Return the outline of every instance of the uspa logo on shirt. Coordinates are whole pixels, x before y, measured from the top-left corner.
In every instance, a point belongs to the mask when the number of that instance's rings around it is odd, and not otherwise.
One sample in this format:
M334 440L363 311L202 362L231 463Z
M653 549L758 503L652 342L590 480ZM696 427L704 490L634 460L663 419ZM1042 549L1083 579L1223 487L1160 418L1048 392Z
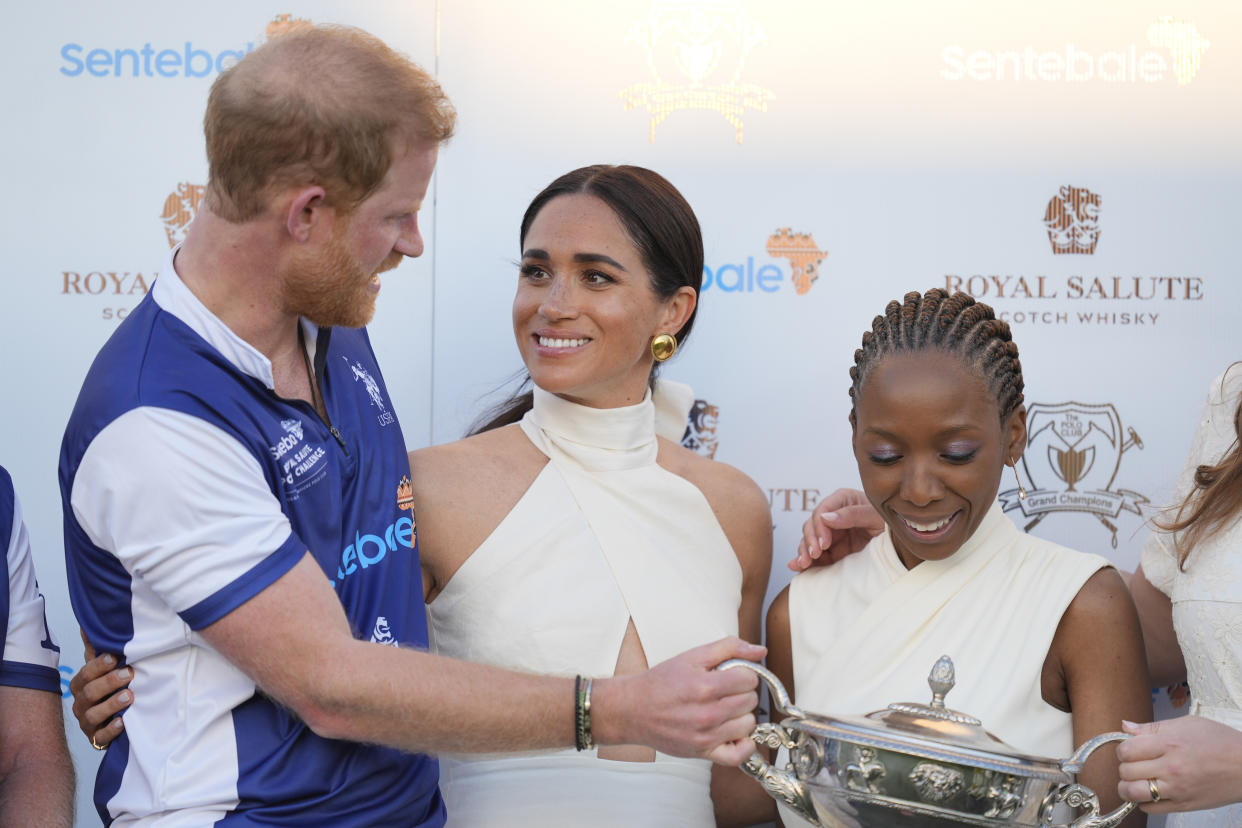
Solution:
M1054 254L1082 254L1093 255L1101 234L1099 223L1101 200L1100 195L1082 187L1062 186L1046 205L1043 222Z
M1133 427L1125 429L1115 407L1110 403L1086 404L1072 401L1058 404L1033 403L1029 406L1027 418L1028 445L1020 463L1029 487L1023 499L1016 487L999 493L1004 511L1020 509L1024 516L1033 519L1024 527L1028 531L1051 514L1073 512L1090 514L1111 533L1111 545L1116 548L1118 527L1114 522L1123 510L1141 516L1141 507L1150 501L1143 494L1116 486L1122 456L1131 448L1143 449L1143 442Z
M652 6L646 19L634 25L628 38L644 48L651 80L634 84L619 92L626 110L645 107L649 115L649 142L655 142L656 127L675 111L696 109L718 112L734 129L737 144L743 143L743 114L748 108L763 112L774 95L770 90L742 80L746 60L753 49L767 39L761 27L747 15L739 0L696 0L677 2L658 0Z
M377 422L380 426L387 426L395 422L395 416L387 408L379 384L365 367L359 362L350 363L346 357L341 357L348 363L355 381L362 383L370 399L372 406L379 410L376 416Z
M680 442L683 446L705 457L714 458L718 447L717 429L720 409L706 400L696 399L689 413L687 427Z

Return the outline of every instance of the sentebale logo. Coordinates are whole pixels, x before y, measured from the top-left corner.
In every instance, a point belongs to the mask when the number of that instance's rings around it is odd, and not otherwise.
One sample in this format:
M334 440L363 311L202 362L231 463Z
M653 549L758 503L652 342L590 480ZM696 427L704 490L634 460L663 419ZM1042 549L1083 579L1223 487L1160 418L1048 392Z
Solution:
M675 111L697 109L717 112L734 127L737 144L743 143L743 114L749 109L763 112L774 95L770 90L742 80L746 59L754 48L767 39L759 24L748 17L739 0L720 2L676 2L657 0L644 20L634 25L628 38L644 48L652 80L632 85L619 93L627 110L644 107L649 115L649 141L655 142L656 127Z
M58 70L66 77L165 78L205 78L222 72L238 62L256 46L252 40L229 48L205 47L189 39L175 44L154 45L148 41L139 46L91 46L76 42L64 43L60 49L62 64ZM288 14L280 14L267 24L265 34L268 39L300 26L310 25L308 20L294 18Z

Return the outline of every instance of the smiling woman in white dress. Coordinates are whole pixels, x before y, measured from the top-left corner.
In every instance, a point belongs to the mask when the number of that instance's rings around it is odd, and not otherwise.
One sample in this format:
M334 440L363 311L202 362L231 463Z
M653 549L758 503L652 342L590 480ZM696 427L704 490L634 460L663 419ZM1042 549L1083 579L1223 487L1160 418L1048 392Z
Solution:
M601 676L638 672L687 649L734 633L757 643L771 555L771 522L766 500L756 485L737 470L679 446L693 396L686 387L652 380L655 365L685 340L694 320L703 269L702 240L695 215L676 189L653 171L635 167L595 166L571 171L534 198L521 224L521 264L513 310L513 332L534 388L508 405L474 437L410 454L433 647L443 654L547 674ZM748 817L732 798L740 786L754 786L734 768L713 768L707 761L676 759L636 745L509 756L441 758L441 780L451 826L715 826L714 810L742 823L770 818L770 802Z

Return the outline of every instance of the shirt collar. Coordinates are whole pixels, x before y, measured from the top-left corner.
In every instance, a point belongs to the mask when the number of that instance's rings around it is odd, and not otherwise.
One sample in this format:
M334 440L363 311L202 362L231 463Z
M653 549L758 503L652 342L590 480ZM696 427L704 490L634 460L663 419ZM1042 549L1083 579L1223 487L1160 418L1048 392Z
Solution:
M170 251L152 288L152 297L161 309L176 317L207 342L241 372L257 379L274 391L274 380L270 361L266 356L240 337L205 306L181 280L174 267L174 260L180 245ZM317 341L318 327L302 317L302 323L309 359L314 360Z

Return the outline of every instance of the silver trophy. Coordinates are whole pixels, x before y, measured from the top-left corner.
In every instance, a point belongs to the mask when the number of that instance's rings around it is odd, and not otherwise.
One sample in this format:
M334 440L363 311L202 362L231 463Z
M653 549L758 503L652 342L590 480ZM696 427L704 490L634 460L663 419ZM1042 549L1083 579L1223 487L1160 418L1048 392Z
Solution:
M757 751L742 767L776 799L813 824L830 828L938 828L955 825L1061 828L1113 828L1134 809L1135 803L1125 803L1110 813L1101 815L1097 794L1074 780L1087 758L1100 746L1130 738L1127 733L1107 733L1090 739L1064 760L1032 756L1014 749L984 729L978 719L947 708L943 699L955 684L953 662L943 655L933 668L928 680L933 696L930 704L896 703L862 717L831 717L808 713L793 705L783 685L766 668L738 658L722 663L718 669L743 668L753 670L768 684L774 706L787 714L781 723L761 723L751 736L756 743L789 751L790 761L781 769L768 764Z

